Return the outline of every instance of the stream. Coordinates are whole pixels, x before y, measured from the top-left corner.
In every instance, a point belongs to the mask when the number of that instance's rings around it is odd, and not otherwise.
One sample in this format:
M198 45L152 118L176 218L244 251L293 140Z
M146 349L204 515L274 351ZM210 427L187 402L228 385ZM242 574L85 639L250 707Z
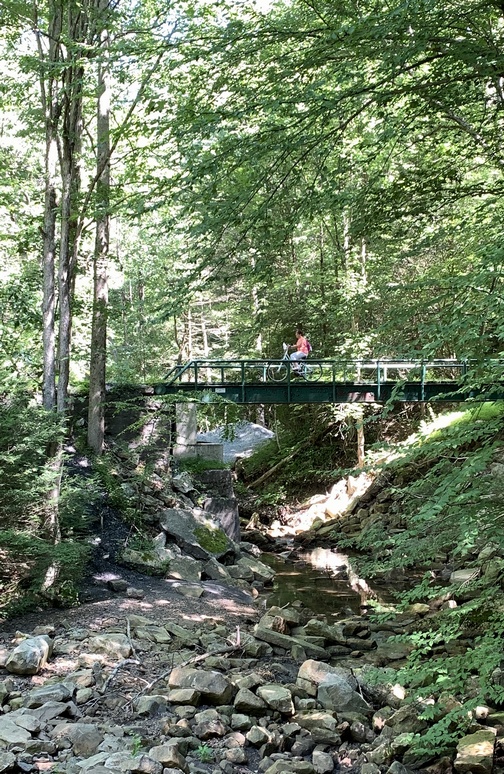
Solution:
M268 594L268 606L275 605L281 607L291 604L297 600L305 607L317 614L336 617L365 614L371 606L385 607L392 603L396 592L405 587L403 584L382 581L371 586L354 572L348 555L326 548L316 548L294 553L287 551L282 554L263 553L261 560L275 571L273 587Z

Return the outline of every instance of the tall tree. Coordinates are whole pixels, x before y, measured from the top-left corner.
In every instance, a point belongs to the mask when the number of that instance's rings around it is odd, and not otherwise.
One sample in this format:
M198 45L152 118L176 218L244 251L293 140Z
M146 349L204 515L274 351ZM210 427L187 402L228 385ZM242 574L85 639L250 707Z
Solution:
M98 14L104 26L100 33L100 59L98 77L97 125L96 216L96 233L93 266L93 278L94 294L91 337L88 425L88 445L98 454L102 453L105 430L104 408L105 404L105 391L108 299L108 264L110 233L110 80L109 55L109 37L106 15L109 0L98 0Z

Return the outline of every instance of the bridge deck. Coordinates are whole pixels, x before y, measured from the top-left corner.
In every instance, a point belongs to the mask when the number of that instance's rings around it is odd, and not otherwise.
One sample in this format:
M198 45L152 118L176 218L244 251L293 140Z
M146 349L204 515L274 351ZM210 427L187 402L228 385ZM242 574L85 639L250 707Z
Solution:
M443 360L368 360L334 361L309 358L309 365L317 371L317 378L300 378L293 372L290 361L274 360L194 360L171 369L164 382L155 385L153 389L156 395L173 395L181 392L200 393L200 400L210 401L213 394L237 403L248 404L383 402L390 400L413 402L437 400L453 402L476 396L475 392L463 388L463 381L468 369L467 361ZM499 362L493 392L487 399L502 399L504 395L504 382L499 382L504 375L504 363ZM284 381L271 380L271 368L277 369L282 363L286 368Z
M457 389L456 382L439 382L433 383L403 382L399 385L395 382L373 383L337 382L261 383L233 384L211 383L195 383L185 382L177 384L156 384L153 389L156 395L171 395L179 393L201 393L200 400L209 400L208 396L213 394L240 404L323 403L374 402L386 402L393 397L396 401L412 402L437 400L452 401L462 401L472 396L468 393L454 395Z

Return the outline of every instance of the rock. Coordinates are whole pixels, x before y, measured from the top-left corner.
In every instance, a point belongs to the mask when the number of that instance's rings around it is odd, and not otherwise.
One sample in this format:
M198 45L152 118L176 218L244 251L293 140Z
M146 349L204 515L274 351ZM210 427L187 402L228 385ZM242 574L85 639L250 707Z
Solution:
M410 705L405 705L400 708L385 720L385 726L390 727L393 731L395 735L406 733L421 733L427 726L426 721L420 719L419 716L423 711L423 706L412 704Z
M216 519L227 536L232 540L238 543L241 539L238 502L235 497L210 497L205 500L203 504L204 510L209 513Z
M366 754L369 760L369 762L379 766L389 765L393 759L393 751L389 742L385 740L385 741L379 744Z
M181 626L172 621L168 621L165 625L166 630L177 640L179 640L181 644L192 646L194 646L196 638L194 632L187 628Z
M175 704L191 706L196 707L199 703L201 694L192 688L182 688L180 689L174 689L170 691L169 698L170 703Z
M220 738L226 736L227 728L219 718L203 720L196 723L192 728L193 735L204 741L213 738Z
M170 561L172 555L165 549L151 549L147 548L142 550L136 549L128 546L123 549L121 556L122 560L125 564L134 566L144 571L149 571L149 574L163 576ZM126 591L127 595L130 588L128 584Z
M216 560L215 557L211 557L202 565L202 572L204 576L211 580L228 582L230 578L230 575L227 568Z
M103 734L95 725L86 723L60 723L50 732L50 738L56 742L58 746L67 741L71 744L74 754L86 758L95 753L104 738Z
M415 603L407 606L406 612L413 615L422 616L427 615L431 610L430 605L423 603Z
M173 488L176 491L186 494L195 491L195 487L190 474L186 471L182 471L172 477L171 484Z
M238 566L251 570L255 579L260 581L266 583L272 580L276 572L256 558L249 556L243 556L237 562Z
M297 646L303 652L315 658L323 658L327 657L326 651L322 648L304 640L296 637L275 632L263 627L256 625L254 628L254 635L257 639L262 640L274 646L283 648L287 650L291 650Z
M0 681L0 707L4 702L4 701L14 689L15 684L11 678Z
M363 763L360 769L360 774L381 774L380 767L375 764L376 763L369 762Z
M193 669L186 667L179 667L172 670L169 679L169 688L192 688L200 693L203 701L217 705L221 705L228 704L234 695L235 691L235 687L228 679L218 672Z
M29 692L24 701L24 706L28 708L37 708L50 701L61 702L71 701L74 697L75 689L72 691L64 683L56 683L42 686Z
M201 489L213 496L224 498L230 498L234 497L232 472L228 469L216 469L214 470L208 470L199 472L195 477Z
M457 570L452 572L449 579L451 584L460 585L468 583L479 575L479 569L474 567Z
M409 643L397 641L391 638L379 643L376 652L376 658L378 663L385 664L392 661L396 661L404 659L410 654L413 648Z
M371 714L373 711L371 707L361 696L357 691L353 690L346 679L336 674L328 674L319 685L317 693L317 700L323 708L336 711L344 717L346 713L356 713Z
M176 592L182 596L190 598L197 599L204 594L204 589L200 586L193 584L186 583L182 583L176 586Z
M252 726L252 722L250 717L246 714L240 713L232 713L230 723L232 729L236 731L246 731L250 730Z
M203 566L201 561L199 561L189 556L177 556L172 552L170 552L171 557L169 560L168 566L165 572L165 577L190 581L197 581L201 580Z
M335 638L335 631L338 631L339 627L330 626L324 621L316 619L310 619L300 630L300 636L314 636L321 637L329 642L344 642L344 639L339 637Z
M131 771L131 774L163 774L163 764L155 760L148 755L135 755L128 762L126 771Z
M62 702L49 701L43 704L41 707L31 710L32 714L36 716L42 725L44 725L54 720L62 715L66 714L68 715L71 711L74 715L78 714L77 707L73 708L71 704Z
M282 714L289 715L294 714L294 707L290 690L278 684L265 684L257 688L257 696L265 702L268 706Z
M323 728L331 731L335 730L338 724L338 720L333 713L319 710L313 710L315 711L297 712L293 720L302 728L312 731L318 728Z
M492 771L495 740L495 730L491 729L485 729L466 736L459 740L457 747L457 754L454 763L455 770L459 772L471 772L474 774L488 774Z
M0 716L0 746L10 746L19 745L23 748L30 739L31 741L31 733L25 729L21 727L15 722L7 716Z
M103 633L103 634L92 636L89 640L89 651L103 654L115 660L121 660L130 657L132 652L131 644L126 635L119 633Z
M316 773L317 774L331 774L334 769L334 760L332 756L328 753L321 750L314 750L312 755L312 759L313 767Z
M146 715L151 715L155 713L160 709L166 707L168 700L166 696L162 695L152 695L144 696L139 698L135 705L136 712L139 716Z
M161 644L167 644L171 642L172 638L164 626L153 625L149 624L144 626L140 625L134 628L135 637L140 640L145 640ZM131 626L131 619L130 624Z
M176 746L171 744L163 744L151 748L148 754L150 758L162 764L164 768L172 768L183 772L186 774L189 772L189 767L185 759L178 750Z
M263 700L247 688L241 688L236 695L234 701L234 708L239 713L251 714L255 715L264 713L267 705Z
M6 660L5 667L10 673L25 675L37 674L46 664L52 652L53 641L48 635L41 635L41 636L25 639L13 650Z
M113 769L113 771L124 772L124 774L163 774L163 764L144 754L134 756L125 752L120 752L113 755L106 759L105 766L107 770ZM91 769L90 774L94 774Z
M399 761L394 761L387 770L385 774L409 774L409 770Z
M196 559L206 561L212 556L222 554L229 550L231 543L218 523L207 514L199 509L186 510L170 508L160 511L160 525L166 534L173 538L179 547L190 556Z
M358 684L350 669L343 667L333 666L324 662L311 659L307 659L301 665L298 671L296 682L297 685L304 690L311 696L316 696L318 686L325 680L328 675L337 675L346 681L352 689L356 689Z
M32 734L38 734L42 729L42 724L39 718L35 712L23 709L17 710L9 713L9 719L16 723L19 727L24 729Z
M6 772L15 771L16 757L12 752L0 751L0 774L4 774Z
M278 760L276 761L264 771L264 774L316 774L314 766L310 763L306 761L300 761L289 759L291 760Z
M259 747L267 742L271 739L271 735L269 731L261 726L254 725L249 730L246 735L246 739L248 743L255 747Z

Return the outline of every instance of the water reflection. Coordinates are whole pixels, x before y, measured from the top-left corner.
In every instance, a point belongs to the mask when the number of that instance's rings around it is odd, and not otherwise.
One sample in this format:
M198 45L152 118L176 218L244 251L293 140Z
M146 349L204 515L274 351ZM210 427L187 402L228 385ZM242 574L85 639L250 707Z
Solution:
M392 591L389 586L384 589L371 588L365 579L359 577L353 568L348 555L325 548L317 548L291 556L285 557L271 554L263 554L263 561L276 571L272 592L268 596L268 605L285 606L298 600L306 607L317 613L337 616L362 613L371 600L388 603L392 597Z

